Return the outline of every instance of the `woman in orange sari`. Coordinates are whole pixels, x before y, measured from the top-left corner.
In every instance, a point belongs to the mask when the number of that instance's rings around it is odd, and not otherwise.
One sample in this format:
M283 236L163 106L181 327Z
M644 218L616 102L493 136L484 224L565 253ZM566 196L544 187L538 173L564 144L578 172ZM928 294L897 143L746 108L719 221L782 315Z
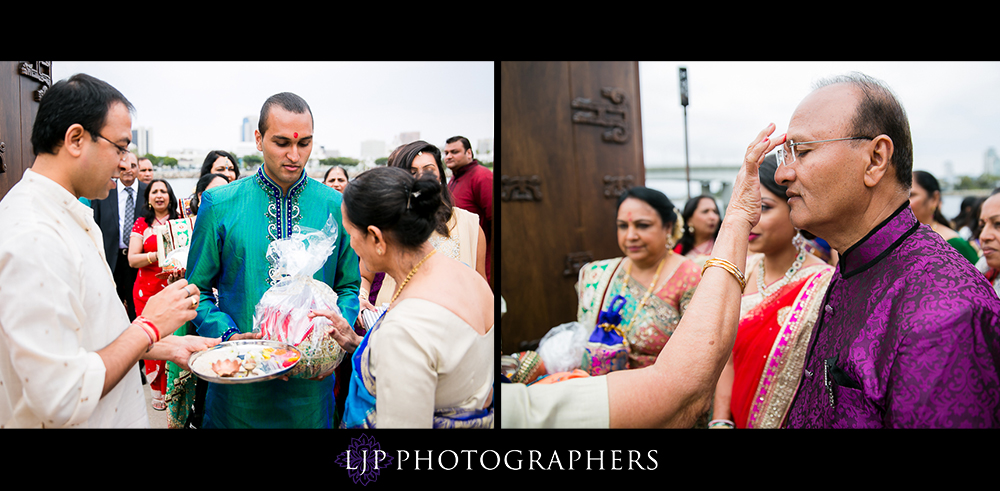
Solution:
M805 355L814 324L834 268L806 251L804 241L791 224L784 186L775 183L776 157L767 156L760 167L761 197L761 218L749 235L749 250L757 254L748 259L746 288L741 303L741 317L732 355L718 382L710 428L779 428L783 422L800 380Z

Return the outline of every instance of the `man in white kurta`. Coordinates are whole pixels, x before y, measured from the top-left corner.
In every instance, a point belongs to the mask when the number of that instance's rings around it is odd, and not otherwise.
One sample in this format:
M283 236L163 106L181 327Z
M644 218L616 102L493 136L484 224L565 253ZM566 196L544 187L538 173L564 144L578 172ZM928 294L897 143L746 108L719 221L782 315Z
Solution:
M85 74L77 74L50 87L40 103L32 129L32 149L36 158L18 183L0 201L0 427L149 427L139 374L132 369L140 358L169 360L184 366L192 353L218 344L218 340L189 336L172 336L173 331L194 317L201 292L181 278L148 299L144 315L131 324L116 292L113 276L104 255L103 236L90 208L78 199L105 199L122 167L130 140L131 104L113 86Z
M4 427L149 427L140 375L133 370L105 396L101 397L105 379L105 365L96 351L112 343L130 324L122 304L118 301L112 275L104 256L102 234L93 218L93 211L57 183L28 169L19 183L13 187L0 203L0 305L0 423Z

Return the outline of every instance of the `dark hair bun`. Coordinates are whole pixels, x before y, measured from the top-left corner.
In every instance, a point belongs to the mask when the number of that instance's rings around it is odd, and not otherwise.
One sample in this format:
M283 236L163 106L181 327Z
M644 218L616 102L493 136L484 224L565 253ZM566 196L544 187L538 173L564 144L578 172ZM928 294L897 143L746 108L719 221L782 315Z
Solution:
M419 179L415 179L412 186L409 199L410 206L410 210L421 218L433 220L434 215L440 210L441 196L441 185L433 175L425 174Z
M441 199L442 185L431 175L427 175L417 180L408 172L398 167L377 167L359 175L344 190L343 201L349 220L364 232L368 226L375 226L391 236L393 240L407 248L417 248L427 240L431 234L452 211Z

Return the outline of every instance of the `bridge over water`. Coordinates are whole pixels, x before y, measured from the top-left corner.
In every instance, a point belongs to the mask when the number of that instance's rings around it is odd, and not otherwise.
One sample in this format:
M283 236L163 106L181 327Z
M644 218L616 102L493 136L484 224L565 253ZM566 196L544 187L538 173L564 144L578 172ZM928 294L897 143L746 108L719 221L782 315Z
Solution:
M699 181L703 182L712 181L720 181L731 183L735 178L740 168L740 164L718 164L712 165L700 164L690 166L690 179L693 181ZM686 168L682 165L676 165L656 166L646 165L646 179L654 179L687 180Z
M718 163L720 164L699 164L690 166L690 180L701 184L701 194L708 194L716 196L720 202L720 206L725 207L731 195L732 184L740 168L739 164ZM951 218L958 214L961 200L966 196L987 197L992 189L975 189L973 190L947 190L942 192L942 211L946 217ZM646 180L662 180L685 181L687 177L685 165L646 165ZM712 181L723 183L720 191L714 193L709 191L709 186Z
M732 183L740 169L740 165L734 164L699 164L690 166L690 181L700 183L701 190L700 194L715 195L720 201L720 206L727 204L731 195ZM688 176L687 169L682 165L646 165L646 181L672 180L682 182L687 180ZM714 193L710 191L710 185L713 181L722 183L721 190ZM675 196L673 197L686 199L686 196Z

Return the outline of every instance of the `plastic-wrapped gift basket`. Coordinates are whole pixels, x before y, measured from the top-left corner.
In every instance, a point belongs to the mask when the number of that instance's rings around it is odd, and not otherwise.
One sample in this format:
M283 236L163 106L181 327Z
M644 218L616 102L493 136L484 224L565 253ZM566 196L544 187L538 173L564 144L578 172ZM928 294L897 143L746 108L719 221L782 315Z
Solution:
M280 279L266 291L256 306L253 321L253 333L262 332L262 339L286 343L297 348L303 357L289 376L297 378L313 378L330 372L343 360L345 352L326 332L331 323L325 317L319 316L312 319L308 317L310 310L330 310L342 315L336 303L338 296L329 285L313 278L314 274L321 269L334 250L337 234L336 223L331 214L323 230L294 233L287 238L273 241L268 248L267 257L275 265Z

